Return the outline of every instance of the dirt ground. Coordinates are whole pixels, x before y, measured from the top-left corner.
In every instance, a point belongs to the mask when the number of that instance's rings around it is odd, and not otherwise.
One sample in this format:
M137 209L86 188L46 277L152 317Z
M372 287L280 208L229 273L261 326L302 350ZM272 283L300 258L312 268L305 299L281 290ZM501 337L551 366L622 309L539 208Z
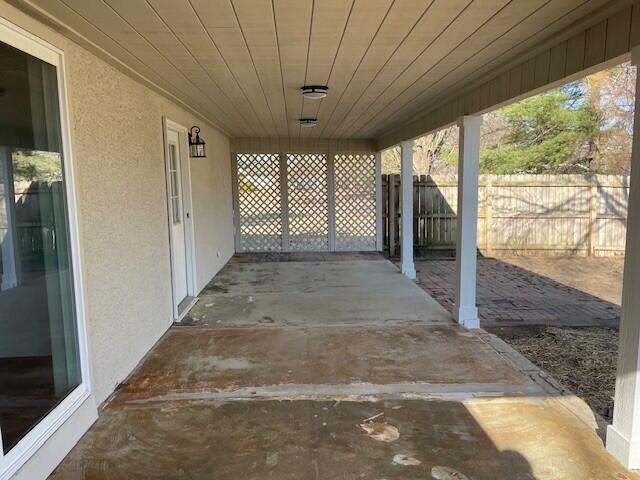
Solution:
M622 285L623 258L588 258L572 257L552 258L530 257L491 258L481 257L478 261L478 305L482 327L506 341L521 353L587 402L593 410L610 422L612 414L618 343L618 330ZM453 281L455 273L455 262L450 259L425 259L416 261L419 285L433 296L448 309L452 311L454 300Z
M485 329L500 337L538 366L546 371L577 395L584 399L592 409L610 423L612 419L613 402L618 344L618 333L616 329L604 327L563 327L541 326L521 326L517 327L499 327Z

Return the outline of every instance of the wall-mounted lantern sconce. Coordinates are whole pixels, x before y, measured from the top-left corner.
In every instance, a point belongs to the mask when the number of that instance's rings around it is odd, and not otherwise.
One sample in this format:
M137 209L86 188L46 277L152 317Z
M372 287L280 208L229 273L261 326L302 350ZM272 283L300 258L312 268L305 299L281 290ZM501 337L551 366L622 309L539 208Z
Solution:
M205 143L199 135L201 129L197 126L193 126L189 131L189 149L190 157L195 158L202 158L206 157L205 148Z

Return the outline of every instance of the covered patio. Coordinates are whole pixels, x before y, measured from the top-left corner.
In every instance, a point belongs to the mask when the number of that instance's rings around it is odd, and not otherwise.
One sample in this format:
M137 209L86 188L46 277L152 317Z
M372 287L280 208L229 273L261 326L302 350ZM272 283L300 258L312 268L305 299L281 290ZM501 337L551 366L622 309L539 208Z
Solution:
M636 85L634 140L620 333L621 343L613 425L600 424L586 405L496 337L482 330L476 301L478 184L482 114L622 62L640 63L640 1L629 0L0 0L0 82L0 121L0 224L2 263L0 289L0 359L4 366L0 395L0 480L95 480L141 478L168 479L395 479L432 478L437 480L636 479L640 461L640 77ZM450 313L417 286L413 247L413 158L416 138L454 124L459 127L454 292ZM383 233L381 151L397 147L401 153L399 267L381 257ZM26 186L47 197L23 209Z
M437 303L378 255L269 255L236 256L208 286L185 322L170 329L108 403L99 420L52 475L52 479L119 479L140 478L239 479L359 478L512 479L631 479L639 477L623 469L604 449L593 414L579 398L565 394L545 375L494 336L461 328Z

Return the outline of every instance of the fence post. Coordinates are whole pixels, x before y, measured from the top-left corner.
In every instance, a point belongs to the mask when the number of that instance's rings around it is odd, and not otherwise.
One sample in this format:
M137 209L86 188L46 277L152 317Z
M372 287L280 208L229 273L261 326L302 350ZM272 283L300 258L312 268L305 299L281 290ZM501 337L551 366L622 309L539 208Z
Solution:
M389 232L388 227L389 220L388 203L389 194L388 193L388 174L381 174L381 196L382 218L382 246L381 251L384 251L388 250L388 236Z
M388 234L389 238L388 242L389 248L389 256L392 257L395 255L395 243L396 217L395 193L396 189L395 186L396 179L394 174L390 174L387 176L388 188Z
M427 175L421 175L420 177L418 191L419 191L418 230L418 243L421 248L427 248L426 235L426 222L427 224L426 216L427 212L426 207L427 185Z
M486 176L487 182L485 186L485 249L487 255L492 255L492 236L493 202L493 190L492 177Z
M419 243L419 193L420 189L419 182L419 176L414 175L412 178L412 187L413 209L413 245L414 249Z
M588 256L595 256L597 240L598 202L599 191L596 177L592 175L591 178L590 197L589 214L588 241Z

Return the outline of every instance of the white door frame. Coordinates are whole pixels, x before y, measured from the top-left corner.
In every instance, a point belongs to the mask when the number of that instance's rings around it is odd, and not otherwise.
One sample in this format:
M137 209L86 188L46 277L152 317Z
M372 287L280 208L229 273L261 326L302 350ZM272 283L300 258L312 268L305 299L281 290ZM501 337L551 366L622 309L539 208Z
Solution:
M172 316L174 321L180 321L195 301L197 294L197 282L195 256L195 241L193 216L189 150L188 145L188 129L181 125L163 116L163 135L165 158L165 170L167 209L167 221L169 236L172 298ZM193 299L188 306L181 311L178 310L178 300L175 295L174 278L174 242L172 229L173 207L170 197L171 188L170 183L168 137L168 130L177 132L180 143L180 164L183 212L181 216L184 220L187 276L187 296Z

